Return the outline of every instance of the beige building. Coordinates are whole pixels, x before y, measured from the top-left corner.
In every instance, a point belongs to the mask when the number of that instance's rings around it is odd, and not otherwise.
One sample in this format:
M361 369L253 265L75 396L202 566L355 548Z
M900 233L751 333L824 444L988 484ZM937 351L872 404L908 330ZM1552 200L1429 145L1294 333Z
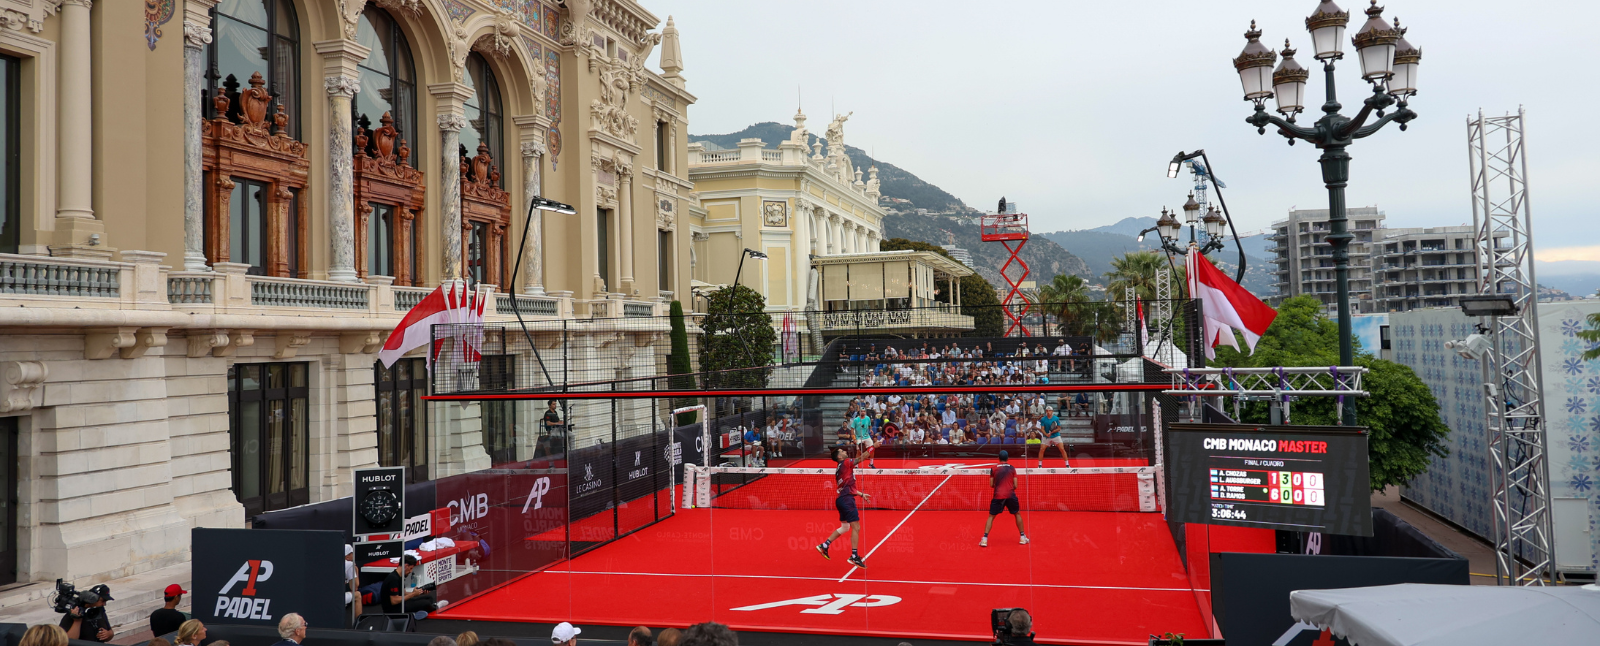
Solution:
M975 273L969 267L937 253L904 250L900 251L837 254L817 257L812 261L818 275L822 311L811 315L811 323L825 335L884 333L902 336L925 334L947 335L953 331L971 331L974 326L973 317L960 313L961 297L960 278ZM935 300L939 289L950 296L948 303Z
M736 279L765 296L768 311L777 315L792 314L803 331L808 331L806 313L820 310L812 257L876 252L883 237L877 169L856 169L845 153L843 128L849 114L834 117L821 139L807 149L806 115L797 112L794 131L774 150L766 148L760 139L744 139L735 150L708 150L702 142L688 145L689 176L699 196L699 206L687 219L692 241L691 273L696 285L728 285ZM738 265L744 248L762 252L769 256L765 262L746 261L742 272ZM704 299L696 299L697 307L704 308Z
M539 326L568 328L564 349L587 376L643 375L658 367L594 348L657 330L609 323L665 312L665 301L690 289L690 238L679 212L693 209L686 142L688 94L676 28L631 0L0 0L0 125L7 150L0 163L0 484L9 503L0 514L0 583L133 581L117 591L121 610L160 598L138 587L186 581L190 527L243 527L248 514L350 494L352 468L400 464L418 481L532 456L534 419L543 403L428 405L421 358L381 368L374 354L407 309L443 280L467 276L487 294L490 321L509 320L513 266L522 254L515 304ZM536 214L522 246L528 200L540 195L576 206L577 216ZM39 583L0 594L0 616L17 603L40 606ZM866 224L863 192L830 188L818 205L851 194L850 217ZM595 412L580 407L572 414L582 436ZM643 65L659 46L661 70Z

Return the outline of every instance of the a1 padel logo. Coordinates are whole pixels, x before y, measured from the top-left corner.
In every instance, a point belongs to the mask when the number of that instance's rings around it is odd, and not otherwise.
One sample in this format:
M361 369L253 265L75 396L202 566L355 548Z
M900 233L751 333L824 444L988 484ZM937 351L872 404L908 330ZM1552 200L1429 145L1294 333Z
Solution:
M846 608L854 607L859 608L877 607L893 605L901 601L900 597L884 595L840 594L822 594L813 596L734 608L733 611L754 611L789 606L814 606L799 611L808 614L842 614Z
M214 615L219 618L227 617L245 619L256 619L269 620L273 619L269 610L271 598L256 598L258 593L257 584L269 580L273 573L273 565L271 561L261 560L248 560L241 567L228 581L218 593ZM227 597L237 583L245 583L244 587L240 590L241 597Z

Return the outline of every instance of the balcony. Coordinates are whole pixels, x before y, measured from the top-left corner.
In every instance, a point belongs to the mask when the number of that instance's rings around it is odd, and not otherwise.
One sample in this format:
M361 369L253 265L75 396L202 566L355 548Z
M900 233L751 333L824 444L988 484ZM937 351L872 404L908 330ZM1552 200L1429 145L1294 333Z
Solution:
M165 254L142 251L122 251L121 262L0 254L0 325L15 327L42 326L107 329L132 338L133 330L157 330L162 340L168 328L262 331L310 331L387 332L411 309L434 289L391 286L389 277L372 276L364 284L249 275L249 265L217 262L211 272L174 271L160 264ZM514 305L524 321L663 316L666 308L662 303L627 299L615 293L582 313L568 291L539 296L495 293L495 286L482 286L486 321L515 321Z
M825 332L846 332L860 330L911 332L921 330L970 330L974 328L973 317L956 313L954 309L943 311L929 308L897 310L852 310L823 312L811 315L820 318L820 329Z

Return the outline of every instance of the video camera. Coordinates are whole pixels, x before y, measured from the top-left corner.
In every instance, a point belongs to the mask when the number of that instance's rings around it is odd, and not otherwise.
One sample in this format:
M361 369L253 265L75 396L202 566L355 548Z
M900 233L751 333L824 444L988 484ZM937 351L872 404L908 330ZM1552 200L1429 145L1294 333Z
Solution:
M1011 628L1009 622L1009 614L1017 608L1000 608L991 610L991 626L994 637L993 645L1000 646L1007 644L1011 633Z
M91 591L77 591L73 585L58 578L55 584L54 594L52 598L52 606L55 612L62 614L69 614L73 608L85 609L98 601L98 596ZM85 598L85 593L89 594L89 598Z

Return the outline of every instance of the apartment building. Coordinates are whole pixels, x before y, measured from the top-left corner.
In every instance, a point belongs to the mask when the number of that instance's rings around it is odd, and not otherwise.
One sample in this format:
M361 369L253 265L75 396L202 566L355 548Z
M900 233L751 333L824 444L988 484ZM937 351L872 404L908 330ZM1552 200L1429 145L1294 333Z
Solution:
M1474 242L1477 233L1471 226L1383 229L1372 260L1372 270L1377 286L1373 295L1378 312L1398 312L1427 307L1458 307L1460 295L1478 293L1478 272Z
M1328 209L1290 210L1287 219L1272 223L1269 238L1274 244L1266 250L1277 255L1274 261L1278 295L1270 299L1274 306L1287 298L1303 294L1315 296L1322 301L1330 313L1337 311L1337 291L1332 248L1325 238L1331 230ZM1350 231L1355 237L1349 247L1349 284L1352 312L1367 313L1378 311L1374 301L1372 266L1375 236L1380 236L1386 214L1374 207L1356 207L1347 209Z

